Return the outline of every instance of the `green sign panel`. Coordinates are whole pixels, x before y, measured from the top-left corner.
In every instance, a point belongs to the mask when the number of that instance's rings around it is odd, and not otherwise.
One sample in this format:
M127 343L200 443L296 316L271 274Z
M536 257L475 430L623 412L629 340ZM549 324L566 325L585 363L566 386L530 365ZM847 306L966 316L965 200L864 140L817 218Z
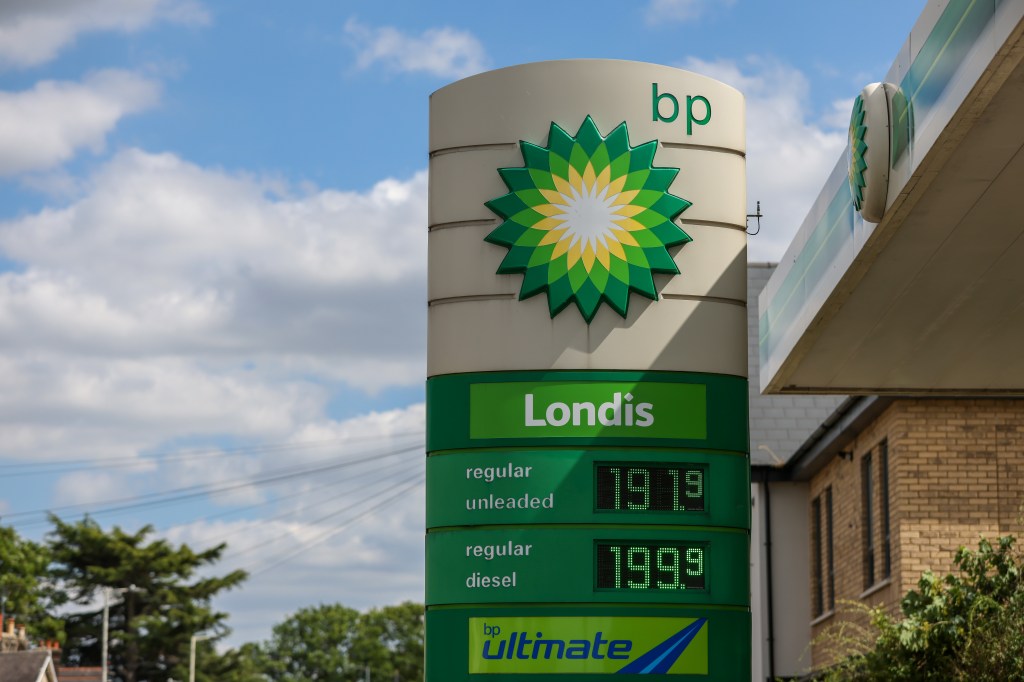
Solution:
M535 445L630 445L697 448L748 453L747 410L747 380L725 375L672 372L564 372L466 373L434 377L428 380L428 451L496 446Z
M706 386L702 384L647 382L547 382L481 383L470 385L470 439L520 439L573 437L702 440L707 438Z
M749 530L750 518L746 380L739 377L698 373L594 371L496 372L436 376L428 380L427 543L427 680L449 682L500 678L502 682L556 680L564 676L643 675L643 679L735 680L749 677Z
M511 608L488 607L428 610L427 679L459 682L483 679L481 675L500 675L501 682L540 682L571 679L591 679L600 675L626 675L625 679L690 679L711 682L731 682L750 678L750 618L745 610L723 608L600 606L556 606L548 608L529 607Z
M594 450L545 448L534 450L499 449L478 451L459 451L430 457L427 462L427 524L429 528L502 524L565 523L611 524L661 524L749 528L749 463L745 455L659 449L607 448Z
M518 527L432 531L426 536L427 565L444 567L444 571L431 571L427 576L426 597L427 605L484 603L595 602L722 604L746 606L749 600L749 564L748 539L745 530L721 529L591 527L526 526Z

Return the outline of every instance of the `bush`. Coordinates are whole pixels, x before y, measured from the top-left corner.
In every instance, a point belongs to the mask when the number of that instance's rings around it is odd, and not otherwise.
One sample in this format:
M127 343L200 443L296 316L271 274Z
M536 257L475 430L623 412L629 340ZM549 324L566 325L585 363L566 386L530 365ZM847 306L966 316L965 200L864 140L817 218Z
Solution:
M941 578L928 571L921 577L916 590L911 590L901 601L902 618L892 618L881 608L868 609L870 620L877 633L873 646L866 648L850 639L846 657L822 676L823 680L906 681L921 682L959 680L1005 682L1024 679L1024 558L1014 546L1014 537L999 538L996 547L983 538L976 552L961 547L953 560L959 572ZM825 636L834 642L837 636L833 633Z

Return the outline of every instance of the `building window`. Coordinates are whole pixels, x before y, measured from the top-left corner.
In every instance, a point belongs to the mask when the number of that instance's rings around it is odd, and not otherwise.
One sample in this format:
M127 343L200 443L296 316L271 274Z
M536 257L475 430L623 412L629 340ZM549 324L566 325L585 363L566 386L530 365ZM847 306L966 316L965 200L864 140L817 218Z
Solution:
M814 589L814 617L823 615L826 611L833 611L835 607L835 585L833 543L833 513L832 490L829 486L824 492L812 501L812 529Z
M863 538L863 547L864 581L865 589L875 585L875 548L873 508L873 477L872 456L870 452L863 457L861 465L862 482Z
M832 489L830 487L825 490L825 523L827 558L827 606L830 611L834 610L835 606L835 579L833 545L833 510Z
M823 558L821 497L817 497L812 502L812 530L813 552L813 584L814 588L813 613L815 617L822 615L824 611L824 581Z
M888 460L888 450L887 441L883 440L879 446L880 501L882 541L883 578L891 578L891 539L890 516L889 481Z

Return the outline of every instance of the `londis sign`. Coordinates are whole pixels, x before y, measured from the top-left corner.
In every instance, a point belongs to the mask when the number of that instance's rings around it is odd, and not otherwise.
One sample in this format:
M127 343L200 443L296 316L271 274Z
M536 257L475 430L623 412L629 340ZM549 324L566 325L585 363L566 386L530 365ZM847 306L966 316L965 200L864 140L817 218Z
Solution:
M595 382L527 382L474 384L470 386L470 438L558 437L562 436L647 437L702 439L706 437L706 387L701 384L675 384L647 382L627 383Z
M439 377L428 382L428 448L445 449L475 445L559 443L645 443L661 445L690 445L741 451L746 448L745 431L729 427L730 420L746 420L747 408L746 381L735 377L691 373L555 372L547 373L493 373ZM445 405L441 412L434 407Z

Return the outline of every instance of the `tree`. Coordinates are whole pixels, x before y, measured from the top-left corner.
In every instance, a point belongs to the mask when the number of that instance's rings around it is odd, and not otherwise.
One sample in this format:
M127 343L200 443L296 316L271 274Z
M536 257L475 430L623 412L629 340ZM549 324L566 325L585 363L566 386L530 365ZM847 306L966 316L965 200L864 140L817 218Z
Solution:
M0 527L0 598L3 602L4 612L10 617L15 617L25 625L30 635L36 638L62 640L64 636L63 621L52 615L54 607L61 602L61 594L46 577L49 563L49 553L47 547L31 541L20 538L14 529L9 527Z
M273 638L260 648L258 666L272 682L362 682L368 666L373 680L391 682L396 678L405 682L423 679L424 610L422 605L408 602L399 605L370 610L365 615L339 604L311 607L300 610L273 628Z
M269 678L263 672L262 653L258 644L246 643L238 649L232 649L222 654L217 652L212 641L207 640L197 643L196 682L268 682ZM187 671L183 677L174 676L174 680L187 679Z
M928 571L919 580L917 590L911 590L901 601L902 619L891 618L882 608L871 609L870 617L879 634L871 649L846 657L825 676L829 680L929 681L968 680L975 682L1024 680L1024 557L1014 547L1014 537L1003 537L994 545L982 538L977 552L960 547L954 560L959 572L941 578Z
M66 616L65 659L81 664L99 665L103 588L117 588L121 597L110 606L109 644L111 679L121 682L162 682L168 678L187 679L190 637L197 632L211 633L214 639L226 636L225 614L212 610L211 601L216 594L240 584L246 577L245 571L235 571L219 577L197 577L199 571L216 563L225 549L225 543L198 553L185 544L175 547L164 540L148 540L154 529L148 525L132 534L115 527L107 533L89 517L76 523L67 523L51 516L54 527L48 538L52 575L73 603L91 606L89 610Z
M353 675L354 667L349 658L352 636L360 614L353 609L336 604L303 608L273 628L271 640L263 648L262 667L271 679L280 682L303 682L319 680L345 681L359 679Z
M371 610L359 618L351 649L352 659L370 666L372 679L390 682L395 679L406 680L423 680L424 642L424 607L408 601L398 605Z

